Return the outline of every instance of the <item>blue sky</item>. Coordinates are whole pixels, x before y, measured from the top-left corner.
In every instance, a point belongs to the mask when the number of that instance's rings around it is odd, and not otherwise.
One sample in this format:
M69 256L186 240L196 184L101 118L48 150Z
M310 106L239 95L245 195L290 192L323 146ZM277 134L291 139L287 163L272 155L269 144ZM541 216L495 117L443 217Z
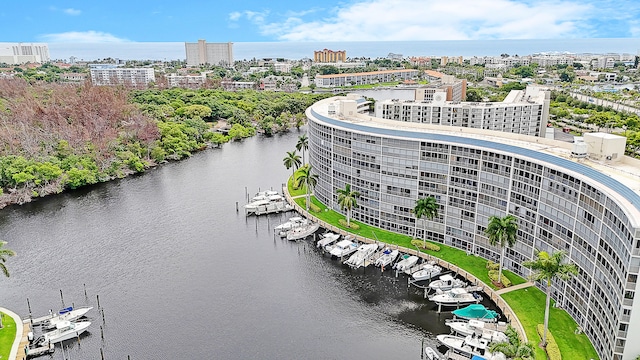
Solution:
M0 8L0 42L181 42L202 39L212 42L336 41L480 40L505 39L636 38L640 38L640 1L602 0L327 0L314 2L285 0L277 1L228 1L224 0L198 1L193 0L173 1L160 0L62 1L15 1L4 1Z

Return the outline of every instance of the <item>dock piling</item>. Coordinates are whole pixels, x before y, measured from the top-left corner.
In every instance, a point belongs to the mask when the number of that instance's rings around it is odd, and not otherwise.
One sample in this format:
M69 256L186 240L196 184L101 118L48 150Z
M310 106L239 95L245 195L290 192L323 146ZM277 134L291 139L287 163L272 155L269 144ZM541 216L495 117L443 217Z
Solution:
M63 294L62 290L60 288L60 293L62 305L62 309L63 308L65 307L64 303Z
M27 298L27 302L29 314L29 317L32 318L32 313L30 305L29 298Z
M100 307L99 294L96 295L97 301L97 308L100 309Z

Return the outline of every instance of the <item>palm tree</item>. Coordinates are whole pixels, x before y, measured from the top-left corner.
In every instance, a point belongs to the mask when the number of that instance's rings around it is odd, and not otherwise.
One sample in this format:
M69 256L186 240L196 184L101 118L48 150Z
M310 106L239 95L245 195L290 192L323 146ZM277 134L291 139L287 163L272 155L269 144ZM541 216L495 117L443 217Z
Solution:
M512 215L507 215L501 218L496 216L490 216L488 226L485 232L489 239L491 245L495 246L499 244L501 248L501 253L499 269L498 283L501 283L501 279L505 249L505 244L512 248L515 243L518 226L516 218Z
M0 268L6 277L9 277L10 275L8 270L4 263L6 262L6 257L9 257L17 255L16 254L13 250L7 249L3 249L2 247L7 243L3 241L0 241Z
M500 352L510 359L517 360L534 359L534 347L529 343L522 343L518 334L512 326L508 326L505 333L510 341L504 342L494 342L489 346L489 350L493 353Z
M303 156L302 157L303 164L305 161L305 152L308 148L308 138L306 134L304 134L300 136L296 145L296 148L298 151L302 151Z
M414 215L415 215L417 220L418 220L424 216L429 219L433 219L434 217L438 216L438 211L439 207L436 200L434 196L429 196L429 197L417 199L416 204L413 210ZM423 247L426 247L426 224L425 226L425 233L423 237ZM416 228L417 226L417 221L416 222ZM414 231L417 232L417 230Z
M318 179L318 175L311 172L312 168L310 164L305 166L301 167L296 179L297 185L304 184L306 187L306 209L308 212L310 205L310 193L317 183Z
M548 328L548 322L550 305L551 285L554 278L558 278L565 281L569 280L573 276L578 274L578 270L575 264L562 264L567 253L563 250L558 251L550 255L545 251L535 251L536 260L529 261L525 261L522 265L534 271L531 279L535 281L541 280L546 282L546 304L544 320L544 329L542 345L546 347L546 339Z
M298 169L301 164L300 156L296 154L296 150L289 152L287 152L287 156L283 159L284 166L288 169L293 168L292 175L292 176L295 175L295 171Z
M352 208L357 207L357 199L360 195L360 193L356 191L352 191L350 184L346 184L344 189L337 189L338 197L338 204L340 205L342 210L347 210L347 228L350 224L350 216Z

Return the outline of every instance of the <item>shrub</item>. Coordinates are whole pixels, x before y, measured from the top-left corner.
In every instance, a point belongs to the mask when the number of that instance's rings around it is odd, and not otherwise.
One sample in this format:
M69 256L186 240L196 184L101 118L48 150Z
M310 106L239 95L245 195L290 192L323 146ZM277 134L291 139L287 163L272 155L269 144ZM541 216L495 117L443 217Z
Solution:
M498 275L499 271L497 270L489 270L488 275L491 281L495 283L498 282ZM508 287L512 285L511 281L503 274L501 278L501 282L503 286L504 287Z
M317 213L321 211L320 207L315 204L311 203L309 207L311 211Z
M351 221L349 225L347 225L347 221L344 219L339 219L339 224L345 227L347 227L354 230L359 230L360 228L360 226L359 225L352 222Z
M550 331L547 331L547 344L545 349L549 360L561 360L562 358L559 348L553 336ZM537 324L537 331L541 339L542 339L544 328L543 324Z
M419 248L433 251L437 252L440 251L440 246L437 245L429 242L426 242L426 243L422 240L416 239L411 240L411 244Z
M486 268L490 270L499 270L499 264L491 261L489 260L487 263Z

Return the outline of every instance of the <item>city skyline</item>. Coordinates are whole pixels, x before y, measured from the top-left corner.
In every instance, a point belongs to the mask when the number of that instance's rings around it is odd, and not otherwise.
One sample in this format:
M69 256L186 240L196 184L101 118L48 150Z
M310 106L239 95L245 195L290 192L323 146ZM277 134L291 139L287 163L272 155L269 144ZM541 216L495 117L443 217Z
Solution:
M269 3L254 1L212 3L189 1L178 4L161 1L142 0L133 3L117 0L106 3L90 3L79 1L57 1L29 3L11 2L0 8L0 20L4 24L2 41L12 42L85 43L189 42L205 39L210 42L288 42L323 41L399 41L541 39L640 38L640 4L618 0L598 1L574 1L532 2L528 0L499 0L495 1L453 0L445 4L415 0L397 0L391 3L380 0L326 1L319 5L289 1Z

